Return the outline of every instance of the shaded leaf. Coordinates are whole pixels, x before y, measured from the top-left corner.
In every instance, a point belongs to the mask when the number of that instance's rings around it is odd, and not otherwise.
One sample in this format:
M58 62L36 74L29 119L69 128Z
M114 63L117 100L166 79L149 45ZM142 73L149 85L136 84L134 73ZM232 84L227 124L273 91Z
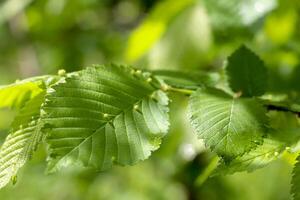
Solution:
M229 81L230 86L234 92L242 92L242 95L247 97L258 96L263 95L266 89L267 85L267 70L262 60L249 49L245 46L242 46L232 54L228 59L228 63L226 69Z
M268 133L272 138L277 140L280 141L285 142L290 145L296 143L300 138L300 124L299 119L297 115L291 112L270 111L268 114L270 121L270 126L272 130Z

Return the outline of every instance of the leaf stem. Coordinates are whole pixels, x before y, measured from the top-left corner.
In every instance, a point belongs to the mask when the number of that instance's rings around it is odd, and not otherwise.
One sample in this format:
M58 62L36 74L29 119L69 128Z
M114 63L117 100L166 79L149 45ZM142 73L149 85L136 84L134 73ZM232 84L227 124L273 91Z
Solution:
M188 89L176 88L169 86L167 90L168 91L170 91L184 94L189 95L190 95L195 91L193 90Z
M216 168L218 165L218 163L220 159L218 156L214 156L216 157L213 157L209 164L207 166L203 171L197 178L195 182L195 185L198 187L200 187L209 177Z

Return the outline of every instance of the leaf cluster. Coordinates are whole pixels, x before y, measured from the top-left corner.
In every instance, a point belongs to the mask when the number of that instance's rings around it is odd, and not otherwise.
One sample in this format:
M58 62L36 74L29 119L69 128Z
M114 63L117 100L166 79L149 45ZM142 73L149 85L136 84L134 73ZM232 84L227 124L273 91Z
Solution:
M114 65L89 67L81 71L70 73L60 71L58 75L31 78L0 88L0 107L9 107L18 111L9 133L0 150L0 187L4 187L11 181L15 182L18 171L31 157L41 143L47 143L48 160L48 172L54 172L70 165L78 165L101 171L109 169L114 165L132 165L148 158L152 152L158 149L164 136L168 133L169 124L169 93L174 92L186 95L189 99L188 114L192 125L196 131L199 139L203 140L206 146L218 157L219 163L213 174L226 174L241 171L251 171L264 166L277 159L286 151L292 152L292 148L300 138L299 132L300 128L298 111L294 109L284 101L278 101L274 94L270 94L267 87L268 73L264 62L246 46L240 46L228 59L224 69L226 81L222 80L222 72L189 72L167 71L144 71L126 66ZM299 164L296 164L293 177L294 188L298 187L299 171ZM293 102L293 108L298 102Z

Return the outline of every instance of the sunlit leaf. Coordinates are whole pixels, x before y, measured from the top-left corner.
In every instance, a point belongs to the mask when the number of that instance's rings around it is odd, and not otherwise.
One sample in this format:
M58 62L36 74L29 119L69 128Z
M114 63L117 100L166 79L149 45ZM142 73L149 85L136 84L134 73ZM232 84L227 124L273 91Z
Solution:
M99 66L86 69L71 77L67 78L64 83L61 83L53 87L47 96L45 105L43 107L43 120L50 131L47 139L50 149L49 171L54 171L68 165L77 164L96 168L98 170L103 170L111 167L114 163L122 165L131 165L136 163L149 157L152 151L156 150L159 146L161 139L166 133L168 129L168 98L158 87L160 86L154 77L147 73L145 74L139 70L135 71L127 67L115 66Z
M0 87L0 107L2 107L21 108L26 102L28 100L32 98L41 92L42 90L39 86L39 84L34 82L23 82L21 83L16 83L11 85L5 86Z
M23 81L17 81L13 84L0 86L0 108L6 107L19 109L29 100L40 94L42 91L46 89L46 87L51 85L58 81L61 78L58 76L42 76L40 77L34 77L22 80Z

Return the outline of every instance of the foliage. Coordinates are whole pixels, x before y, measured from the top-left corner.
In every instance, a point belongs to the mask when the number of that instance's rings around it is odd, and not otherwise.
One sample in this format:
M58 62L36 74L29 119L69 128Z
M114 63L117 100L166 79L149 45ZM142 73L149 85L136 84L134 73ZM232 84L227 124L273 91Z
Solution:
M199 89L191 96L190 103L190 109L191 121L195 128L199 134L199 138L203 138L206 145L210 147L212 150L217 152L217 154L229 159L241 155L255 147L257 145L262 143L262 138L265 131L264 127L267 121L265 109L259 103L252 99L238 99L227 94L221 90L213 89Z
M265 73L265 68L263 64L254 64L256 71L249 71L251 65L247 64L237 67L238 63L253 63L259 60L245 47L241 47L229 57L229 65L226 69L233 91L240 91L232 96L221 90L204 86L190 90L172 86L165 83L162 76L156 76L150 73L128 67L116 65L90 67L78 72L66 74L60 71L61 77L55 83L46 85L42 87L28 87L28 83L35 83L25 81L17 85L4 87L3 98L9 93L17 94L21 87L36 95L31 95L27 99L23 98L26 103L16 105L21 108L12 125L12 130L1 148L1 187L5 186L10 179L14 181L18 170L31 156L44 137L49 147L48 169L51 173L69 165L82 165L102 171L111 167L113 163L123 165L132 165L149 157L151 153L159 147L162 137L167 133L169 124L168 115L168 98L166 92L170 91L187 94L192 94L189 101L189 114L193 125L208 147L223 159L224 166L218 168L221 172L223 167L231 172L246 170L251 171L270 162L277 156L284 143L279 143L271 139L262 139L268 132L267 111L260 100L250 97L262 94L258 82L263 82L264 77L254 76L260 72ZM10 100L6 105L13 105L20 95L11 95ZM239 75L245 73L245 81L241 80ZM281 126L277 125L274 129L281 130ZM236 90L236 86L242 86L240 90ZM233 61L236 55L239 61ZM263 158L271 153L271 157ZM242 94L248 94L245 98Z
M100 67L88 68L81 72L65 79L64 82L52 87L53 91L50 91L46 97L45 102L42 108L43 113L42 120L47 126L48 135L47 139L50 151L49 170L53 171L55 169L75 163L78 161L86 166L94 167L98 170L103 170L111 167L113 163L124 165L134 164L149 157L151 151L157 149L162 136L167 132L169 123L167 114L168 110L167 106L168 102L167 96L159 90L159 84L153 77L148 74L143 74L140 70L136 71L132 69L120 66Z
M244 96L250 97L263 95L267 87L267 70L264 65L263 61L262 61L253 53L247 48L247 47L243 46L237 50L234 54L228 58L228 62L227 71L229 79L229 83L231 87L234 92L240 92Z
M300 43L300 3L296 0L237 0L129 1L61 0L27 0L22 3L12 0L5 0L0 5L0 85L0 115L0 199L203 199L278 199L299 198L300 96L299 83ZM42 175L45 169L51 176ZM93 63L118 63L100 65Z

